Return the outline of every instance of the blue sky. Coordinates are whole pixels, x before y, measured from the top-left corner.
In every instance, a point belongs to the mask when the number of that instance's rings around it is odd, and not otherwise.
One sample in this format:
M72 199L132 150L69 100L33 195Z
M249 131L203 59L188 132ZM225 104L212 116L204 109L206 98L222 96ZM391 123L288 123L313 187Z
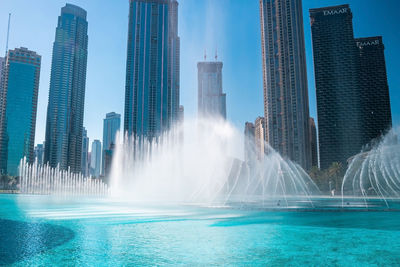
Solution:
M189 118L197 114L197 62L203 60L205 49L210 60L214 60L215 52L218 49L218 58L223 61L223 86L227 96L227 107L228 119L242 130L246 121L254 121L257 116L263 115L263 103L262 70L259 7L259 0L178 0L180 4L179 12L179 34L181 38L181 102L185 107L185 116ZM123 114L128 16L128 0L70 0L69 2L80 6L88 10L89 32L89 49L84 126L88 129L89 139L102 139L103 119L106 113L113 111ZM349 3L354 15L354 28L356 37L382 35L384 40L394 125L400 125L400 75L397 74L400 68L400 51L398 47L400 40L399 28L400 22L400 0L303 0L303 5L311 117L316 117L316 110L311 37L308 9L318 7ZM37 121L36 144L44 141L47 103L49 86L52 50L57 22L61 7L65 5L66 1L56 0L0 0L0 51L4 51L5 47L8 13L12 13L10 49L23 46L42 54L42 62Z

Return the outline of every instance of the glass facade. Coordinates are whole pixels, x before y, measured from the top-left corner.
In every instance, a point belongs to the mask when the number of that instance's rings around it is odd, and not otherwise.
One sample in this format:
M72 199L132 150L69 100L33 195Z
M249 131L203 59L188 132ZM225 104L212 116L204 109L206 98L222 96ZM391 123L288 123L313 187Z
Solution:
M87 135L87 131L84 127L83 129L82 146L82 159L81 161L82 169L81 171L84 177L88 177L89 175L89 139Z
M291 159L307 169L311 166L311 147L309 139L309 112L308 91L303 23L302 0L260 0L262 44L264 92L264 110L266 121L266 141L284 157Z
M94 140L92 144L91 157L90 170L91 168L91 175L94 177L98 177L100 176L101 168L101 159L102 153L101 144L100 140Z
M146 136L150 138L157 137L164 131L168 130L178 120L179 106L179 66L180 40L177 34L178 16L178 3L174 0L150 0L146 1L130 0L130 7L128 41L127 69L126 74L125 111L124 130L127 134L141 137Z
M4 87L2 93L2 104L0 138L0 150L1 156L0 162L1 172L14 176L18 175L18 167L21 159L26 157L28 162L34 162L34 147L36 122L37 104L41 61L41 57L34 52L24 48L19 48L8 52L7 60L4 75Z
M381 37L375 37L354 39L353 26L353 15L348 4L314 9L310 10L314 59L317 102L320 167L325 170L334 162L341 162L344 166L351 157L361 152L364 146L391 128L392 121L391 117L389 93L384 55L384 49Z
M218 117L226 119L226 94L223 93L222 82L222 74L223 62L198 62L198 112L200 116L211 117Z
M102 162L102 174L105 174L105 157L106 151L111 150L111 147L114 146L117 138L117 134L120 130L121 119L121 115L114 112L106 114L106 118L104 119L103 132L103 141Z
M45 158L45 162L49 162L50 166L55 167L59 164L61 169L67 169L69 166L73 172L81 172L83 122L86 80L88 37L87 33L88 29L88 23L86 19L86 11L79 7L69 4L61 9L61 15L58 19L58 23L53 51L49 98L47 114Z
M38 144L35 148L34 152L35 154L35 160L39 165L43 165L44 148L44 145L42 144Z

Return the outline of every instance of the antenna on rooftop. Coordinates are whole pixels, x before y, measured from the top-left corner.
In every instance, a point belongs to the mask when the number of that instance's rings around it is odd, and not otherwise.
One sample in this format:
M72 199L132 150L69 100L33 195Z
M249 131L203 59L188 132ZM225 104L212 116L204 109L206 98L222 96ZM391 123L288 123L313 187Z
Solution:
M218 59L218 48L216 48L215 57L216 62Z
M7 36L6 43L6 57L8 53L9 38L10 28L11 17L11 13L9 13L8 24Z

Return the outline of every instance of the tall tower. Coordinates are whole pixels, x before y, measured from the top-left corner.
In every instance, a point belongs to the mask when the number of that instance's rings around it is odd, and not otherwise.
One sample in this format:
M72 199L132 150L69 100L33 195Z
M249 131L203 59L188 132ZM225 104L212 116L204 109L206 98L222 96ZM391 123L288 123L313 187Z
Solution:
M254 123L248 122L245 123L244 140L244 158L245 162L253 162L255 158L255 127Z
M302 0L260 0L262 44L264 89L264 110L266 122L266 141L283 156L295 161L304 168L310 168L311 152L309 138L309 110L307 76L306 69L305 46L303 26Z
M198 113L200 116L211 117L218 117L226 119L226 95L223 91L222 84L222 71L223 63L218 61L214 62L198 62Z
M340 162L345 165L350 157L360 152L364 141L362 130L363 126L360 88L358 82L359 59L353 33L352 13L348 4L338 6L310 9L314 63L317 103L320 168L326 169L334 162Z
M101 141L99 140L95 140L92 142L91 159L91 164L90 162L91 170L91 175L95 177L99 177L100 176L101 168L101 154L102 156L101 147Z
M178 36L178 2L174 0L130 0L130 6L128 40L126 80L124 132L130 135L152 138L157 137L165 131L169 130L178 119L179 108L180 50L180 40Z
M83 129L82 146L82 150L81 171L84 177L88 177L89 175L89 139L87 135L87 131L84 127Z
M359 77L359 85L361 89L362 96L363 116L363 122L364 144L368 143L372 140L381 136L391 129L392 125L392 121L390 100L384 51L384 46L381 35L376 37L360 38L355 39L360 62Z
M115 143L117 138L117 134L120 130L121 119L121 115L114 112L113 112L106 114L106 118L104 119L103 126L103 140L102 161L102 174L105 174L105 155L107 150L111 150L111 148L115 146Z
M257 158L259 160L264 160L264 156L267 151L267 149L265 146L265 136L266 132L265 123L265 118L263 117L258 117L255 122L255 146Z
M58 21L55 40L53 47L53 52L51 74L49 97L47 114L45 156L45 162L49 162L52 167L56 167L59 164L62 169L67 169L69 166L73 172L80 172L81 168L83 125L85 93L87 64L88 42L88 23L86 19L87 15L86 11L79 7L71 4L67 4L62 9Z
M36 123L37 107L39 84L41 61L41 56L25 48L16 49L8 51L7 60L5 64L4 77L4 85L1 98L0 127L0 169L1 173L7 173L14 176L18 175L18 167L21 159L26 157L28 162L34 162L34 147Z

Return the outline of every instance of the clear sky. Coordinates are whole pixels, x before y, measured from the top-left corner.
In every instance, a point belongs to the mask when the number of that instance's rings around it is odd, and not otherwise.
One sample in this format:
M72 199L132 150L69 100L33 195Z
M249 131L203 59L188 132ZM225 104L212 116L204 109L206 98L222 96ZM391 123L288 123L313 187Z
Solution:
M224 62L223 75L223 86L227 96L227 118L242 130L246 121L254 121L256 117L263 115L262 63L261 54L261 40L259 10L259 0L178 0L180 5L179 10L179 34L181 38L181 102L185 107L185 116L189 118L197 114L197 62L203 60L205 49L210 60L214 60L215 52L218 49L218 59ZM88 129L89 139L102 139L103 119L106 113L114 111L123 115L129 0L70 0L69 3L79 5L88 11L89 31L89 49L84 126ZM400 9L400 0L303 0L303 7L311 116L316 117L315 92L309 14L310 8L350 3L354 16L355 37L361 37L382 35L384 40L394 125L400 125L400 49L398 49L400 41L400 17L398 13ZM42 54L42 63L40 83L36 137L36 143L41 143L44 139L51 64L52 46L54 41L57 18L66 2L61 0L0 0L0 53L5 50L8 13L12 13L10 49L23 46Z

